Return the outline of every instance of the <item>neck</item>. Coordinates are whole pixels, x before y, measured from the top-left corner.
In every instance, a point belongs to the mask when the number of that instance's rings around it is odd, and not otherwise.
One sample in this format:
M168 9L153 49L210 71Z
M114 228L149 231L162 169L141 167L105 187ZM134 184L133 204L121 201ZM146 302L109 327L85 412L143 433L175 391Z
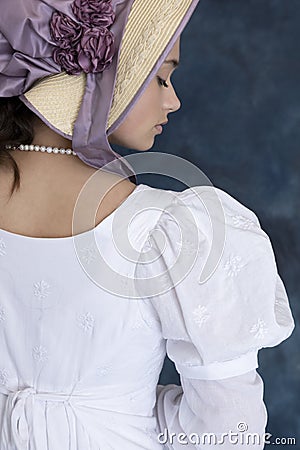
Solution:
M72 148L72 141L60 135L52 130L45 124L39 119L36 119L34 123L34 138L32 144L35 145L47 146L61 148Z
M17 149L9 152L14 159L22 173L26 176L27 174L34 178L35 174L43 174L43 177L51 179L56 179L60 176L65 176L69 173L71 174L76 169L87 169L88 167L78 156L72 155L58 154L30 151L21 151ZM34 137L32 141L24 144L28 144L48 147L67 148L72 149L72 141L56 133L45 124L36 116L33 123Z

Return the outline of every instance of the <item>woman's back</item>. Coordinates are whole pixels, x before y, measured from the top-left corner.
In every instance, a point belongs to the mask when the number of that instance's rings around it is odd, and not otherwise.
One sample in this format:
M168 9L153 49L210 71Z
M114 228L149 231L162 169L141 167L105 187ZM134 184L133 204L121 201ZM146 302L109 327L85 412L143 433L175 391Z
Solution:
M232 428L241 409L251 430L263 433L265 414L261 398L262 383L255 371L258 348L277 345L292 332L293 323L284 287L278 275L270 242L253 213L223 191L208 186L220 199L225 216L226 230L226 245L216 271L206 283L199 283L199 277L211 245L211 231L206 209L196 192L200 193L202 188L188 189L182 192L166 191L139 184L132 195L118 208L119 215L112 214L90 233L82 233L78 238L48 239L33 239L0 230L0 356L0 441L5 450L15 448L22 449L32 441L39 450L68 448L94 450L103 449L150 450L161 448L158 438L163 431L188 432L192 416L195 432L202 433L212 426L221 431ZM184 391L177 385L157 386L166 350L180 372ZM161 253L160 236L165 236L168 245L160 258L154 258L145 265L143 256L150 253L155 257ZM170 274L182 280L173 287L173 279L163 270L177 262L179 249L181 265ZM215 404L223 412L230 401L235 406L225 413L215 415ZM212 407L203 408L207 387ZM43 214L49 219L51 213L44 205ZM176 219L181 218L180 230ZM194 265L187 264L196 257ZM29 218L29 224L37 225Z
M79 247L75 248L73 238L45 239L45 234L61 234L60 224L43 229L38 229L39 219L28 218L28 228L25 215L17 231L24 235L24 226L30 237L40 233L43 239L33 239L0 230L0 424L0 437L1 449L23 448L33 441L36 449L78 449L95 450L99 448L133 450L145 449L152 450L162 448L157 440L157 419L153 412L156 396L157 380L166 354L159 323L155 322L151 306L131 299L127 292L127 275L133 277L134 264L129 260L124 260L115 248L112 236L112 217L111 213L109 218L95 228L95 233L82 233L77 242ZM52 192L50 211L41 202L43 226L47 227L46 220L64 213L55 200ZM116 187L107 197L112 197L116 207L120 203L130 185L125 183L123 187ZM28 437L23 426L27 422L28 414L33 418L34 428ZM106 267L97 264L95 248L107 263ZM88 272L98 267L102 283L100 287L94 273ZM135 209L138 205L138 199L133 194L129 200ZM100 215L109 214L109 208L105 206ZM25 199L29 209L33 195ZM150 219L144 222L145 232L150 225ZM150 212L151 218L155 223L157 214ZM139 231L136 225L132 236L137 236ZM118 288L122 290L124 297L117 296ZM81 186L74 183L74 193ZM94 247L93 235L98 246ZM148 191L153 189L140 185ZM122 269L125 277L120 279ZM108 198L105 203L112 205ZM13 439L9 434L12 430Z
M34 237L51 238L72 236L72 221L74 208L80 191L89 179L98 172L97 190L95 192L95 197L99 202L103 198L97 211L94 211L95 217L95 225L97 225L120 205L135 188L135 184L114 174L105 172L87 165L78 158L69 158L64 155L24 154L15 150L14 158L17 162L21 172L21 187L9 200L12 173L1 166L0 171L0 228L13 233ZM84 228L76 232L83 232L88 230Z
M152 148L156 137L181 105L171 79L180 59L180 36L199 0L169 0L155 1L67 0L63 2L48 0L8 0L0 18L0 450L141 450L159 450L163 442L159 438L170 432L171 438L212 432L216 435L234 430L241 418L248 431L263 435L267 418L263 398L263 383L256 371L258 349L277 345L291 334L294 324L284 286L278 274L271 243L254 213L225 192L210 186L198 186L177 193L130 182L135 173L126 160L113 150L111 144L142 152ZM157 384L166 353L175 364L183 386ZM166 446L175 450L188 442L181 440ZM169 165L163 157L159 169L167 170ZM150 163L148 172L156 173ZM183 173L177 165L178 177Z

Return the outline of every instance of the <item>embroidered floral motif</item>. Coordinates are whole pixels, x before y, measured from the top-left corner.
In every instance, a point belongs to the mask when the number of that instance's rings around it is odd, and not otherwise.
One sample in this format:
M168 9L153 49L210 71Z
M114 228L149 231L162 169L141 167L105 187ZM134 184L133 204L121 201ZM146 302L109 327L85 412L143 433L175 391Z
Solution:
M196 253L197 251L197 247L196 249L197 242L187 239L183 239L182 242L177 242L177 246L181 246L181 251L189 255L192 255Z
M153 440L157 441L157 436L159 432L156 433L156 430L151 428L145 428L145 431L148 437L153 441Z
M143 323L147 325L150 328L152 328L155 324L157 321L149 314L144 314L143 316L142 314L142 319Z
M130 394L129 399L131 402L135 402L139 394L133 394L135 395L131 395Z
M34 295L40 299L44 299L45 298L51 293L50 290L50 286L46 281L42 280L34 284Z
M1 237L0 240L0 256L2 256L6 255L6 245L3 239Z
M233 225L239 228L241 228L247 230L255 228L257 228L257 224L252 220L248 218L241 215L232 215L234 216L230 216L233 222Z
M188 362L184 362L184 366L190 367L194 367L199 365L199 359L198 359L194 357L195 358L193 358L189 361Z
M146 326L150 328L152 328L155 324L156 322L154 318L148 314L143 314L141 317L136 319L133 323L130 328L133 330L138 330L145 327Z
M240 263L242 260L243 259L239 256L230 256L225 265L224 264L224 269L227 270L228 276L233 277L237 276L238 272L242 269L242 265Z
M0 370L0 383L1 385L5 385L7 383L8 377L8 373L6 369L5 368Z
M33 358L38 362L43 362L47 360L48 360L48 352L46 348L42 346L35 346L32 351L33 355Z
M92 247L87 247L80 249L81 257L80 259L87 264L89 264L94 261L95 261L97 256L97 252L96 248L91 246Z
M94 318L91 314L91 313L88 312L84 314L78 316L78 323L81 328L86 332L92 329L94 325Z
M97 367L96 372L97 376L102 377L106 376L109 372L110 372L111 368L110 366L102 366L98 368Z
M51 37L57 45L53 52L53 59L58 64L69 74L76 75L82 72L89 73L95 73L102 72L110 66L116 50L114 40L114 34L108 29L113 23L115 19L115 13L112 7L111 0L76 0L72 3L71 7L75 20L59 11L55 11L52 15L50 23L50 29Z
M141 320L139 320L137 319L131 326L130 328L133 330L137 330L142 328L142 324Z
M4 321L6 318L6 316L5 311L3 307L0 307L0 322Z
M193 312L194 317L193 319L198 326L200 327L209 319L210 315L208 312L208 310L205 306L199 305Z
M258 319L257 323L252 326L250 330L250 333L253 333L255 338L258 339L262 339L267 334L268 330L268 329L265 322L261 319Z

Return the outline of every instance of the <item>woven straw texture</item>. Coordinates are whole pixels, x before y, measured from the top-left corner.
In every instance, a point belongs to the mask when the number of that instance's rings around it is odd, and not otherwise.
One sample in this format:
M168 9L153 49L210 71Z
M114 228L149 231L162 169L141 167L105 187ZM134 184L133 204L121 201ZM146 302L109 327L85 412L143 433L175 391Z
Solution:
M86 82L86 75L83 73L79 75L69 75L64 72L59 74L46 77L37 83L24 95L27 99L41 115L57 129L71 136L72 136L75 122L78 114L84 93Z
M193 0L141 0L136 0L132 6L123 36L113 98L106 128L106 132L120 116L131 102L147 78L186 14ZM34 85L24 96L44 118L58 130L72 136L75 122L78 114L84 93L86 81L86 74L70 75L63 73L46 77Z

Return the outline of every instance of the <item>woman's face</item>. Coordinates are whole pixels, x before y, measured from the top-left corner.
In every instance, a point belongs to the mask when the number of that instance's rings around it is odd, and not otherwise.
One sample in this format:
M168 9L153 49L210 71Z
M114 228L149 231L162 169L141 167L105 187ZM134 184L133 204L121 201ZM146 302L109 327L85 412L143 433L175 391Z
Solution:
M156 126L165 122L168 120L168 113L177 111L180 108L181 104L171 83L170 78L179 61L180 47L180 37L179 37L162 65L142 95L121 124L108 138L110 144L116 144L128 148L138 150L149 150L153 145L155 136L161 133Z

